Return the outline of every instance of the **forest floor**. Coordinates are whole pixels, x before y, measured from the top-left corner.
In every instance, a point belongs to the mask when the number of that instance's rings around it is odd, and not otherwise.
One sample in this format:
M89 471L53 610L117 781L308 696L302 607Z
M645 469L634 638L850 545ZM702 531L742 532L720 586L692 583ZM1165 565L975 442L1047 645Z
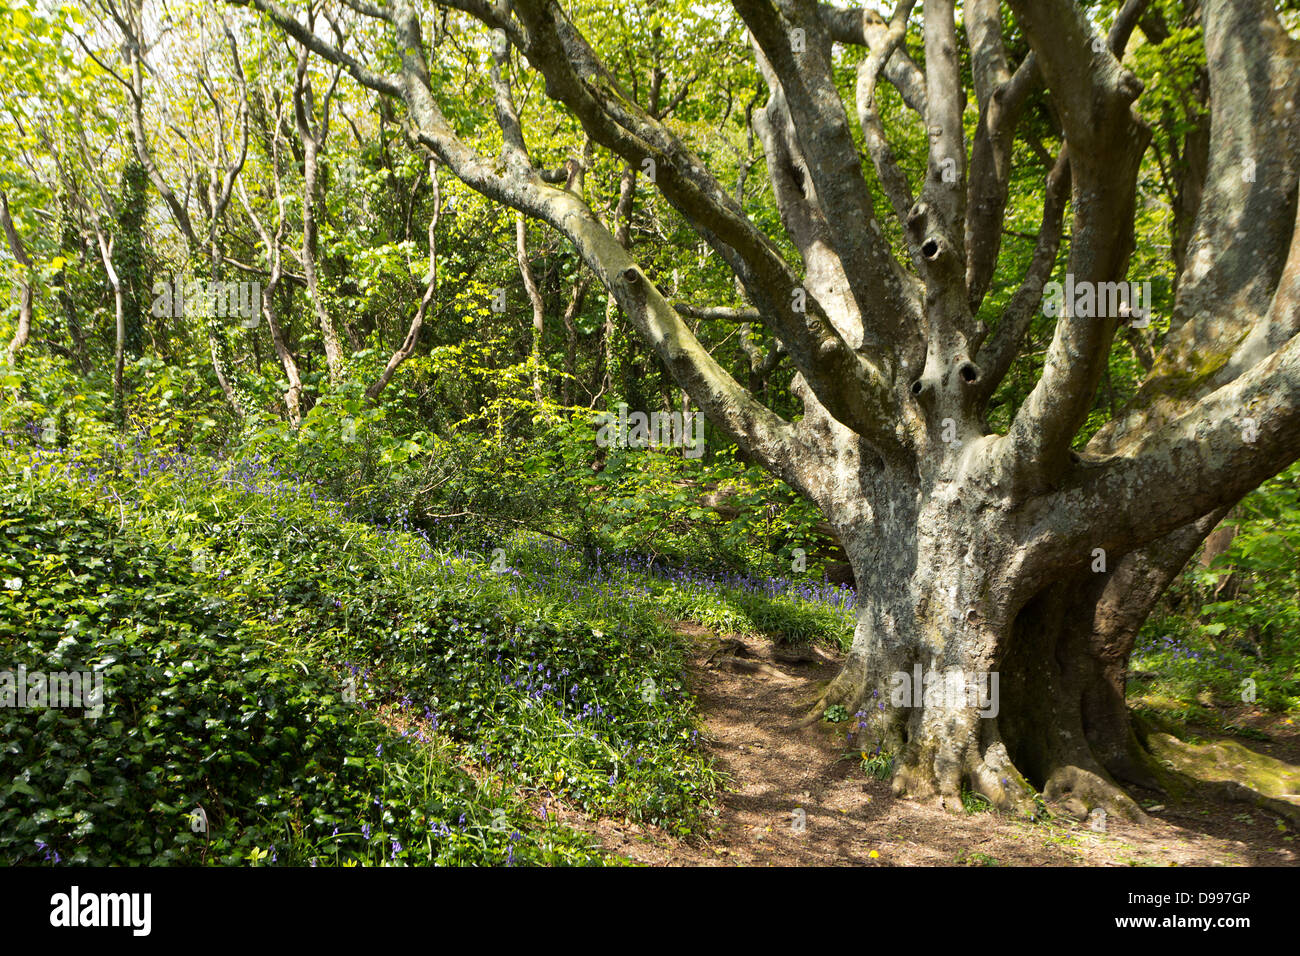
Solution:
M848 751L843 731L849 724L798 726L818 688L835 675L840 661L821 649L795 656L761 637L717 637L703 628L683 624L678 628L692 639L691 674L711 755L725 778L708 834L683 841L661 830L614 819L591 819L563 812L564 822L594 835L607 850L641 864L672 866L933 865L1083 865L1088 866L1297 865L1300 861L1292 827L1284 828L1276 816L1244 803L1223 804L1193 798L1180 802L1169 800L1149 811L1153 822L1144 826L1109 820L1105 832L1095 832L1086 823L1058 816L1037 823L988 812L952 813L894 797L889 785L866 774L856 753ZM1295 763L1300 748L1300 732L1279 722L1267 725L1274 744L1259 748ZM1163 797L1142 792L1134 795L1147 807ZM796 808L805 813L802 832L796 828Z

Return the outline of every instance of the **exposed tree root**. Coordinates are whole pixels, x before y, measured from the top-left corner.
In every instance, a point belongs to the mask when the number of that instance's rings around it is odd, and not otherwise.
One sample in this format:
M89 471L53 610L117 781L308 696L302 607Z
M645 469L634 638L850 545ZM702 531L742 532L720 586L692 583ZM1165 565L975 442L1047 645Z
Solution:
M866 731L860 733L864 750L879 749L896 757L893 790L897 795L960 812L964 787L986 798L994 809L1036 819L1045 804L1049 812L1085 820L1102 811L1110 818L1144 825L1150 819L1123 785L1134 784L1180 797L1195 791L1218 801L1245 801L1300 824L1300 769L1225 740L1196 746L1128 711L1121 692L1084 715L1082 680L1064 681L1055 669L1028 671L1022 680L1003 680L1003 698L1031 702L1026 709L1005 708L997 718L982 718L975 711L925 707L880 709L870 689L885 687L884 675L898 663L850 656L841 672L812 698L800 726L814 725L833 706L865 714ZM1008 689L1023 691L1009 698Z
M1035 819L1041 814L1039 796L1050 811L1082 820L1091 819L1099 809L1111 818L1144 825L1151 819L1093 755L1086 739L1064 748L1058 739L1040 794L1015 765L999 735L997 720L963 719L916 710L900 712L892 709L872 725L871 737L884 751L896 754L894 794L960 813L963 786L984 797L995 810ZM1180 797L1194 791L1216 800L1248 802L1300 825L1300 768L1258 753L1230 740L1192 745L1134 715L1126 761L1137 773L1134 782ZM860 680L843 672L809 700L810 708L799 723L806 728L823 718L829 707L839 705L853 712L865 699Z
M995 810L1036 819L1040 812L1035 789L1013 763L998 733L996 720L984 720L971 711L917 708L904 710L890 708L884 711L868 709L865 737L883 751L897 755L892 788L898 796L930 804L954 812L963 811L962 790L964 785L985 798ZM840 673L814 700L799 726L810 726L822 718L830 707L838 705L852 711L868 702L860 684Z
M1125 765L1137 764L1139 784L1182 798L1194 792L1214 800L1248 802L1300 824L1300 769L1249 749L1234 741L1224 740L1194 745L1177 738L1168 727L1157 727L1136 714L1132 719L1132 746L1125 755ZM1086 751L1053 770L1042 789L1046 802L1082 819L1098 807L1110 815L1140 823L1149 820L1139 806Z
M1146 823L1149 819L1137 803L1099 768L1091 769L1074 765L1064 765L1054 771L1044 786L1043 798L1050 806L1080 820L1087 819L1096 809L1104 810L1107 815L1137 823Z
M1159 769L1165 789L1183 793L1190 787L1217 800L1250 803L1300 825L1300 768L1253 751L1234 741L1220 740L1202 744L1189 743L1161 730L1143 726L1139 731L1143 743Z

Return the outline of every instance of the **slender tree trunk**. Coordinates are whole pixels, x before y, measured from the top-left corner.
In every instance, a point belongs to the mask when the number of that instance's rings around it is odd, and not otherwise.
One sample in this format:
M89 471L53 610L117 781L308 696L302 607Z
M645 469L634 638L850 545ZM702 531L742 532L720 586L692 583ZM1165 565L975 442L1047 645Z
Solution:
M115 336L113 382L114 409L116 423L120 429L125 426L124 393L124 365L126 336L125 299L123 284L113 264L113 240L108 239L96 221L95 226L96 236L100 251L102 263L114 293L115 311Z
M619 308L614 295L609 295L606 301L605 318L602 334L602 366L603 376L600 393L607 393L622 377L622 370L618 350L620 336ZM637 177L635 168L630 164L624 164L620 178L619 195L612 218L614 238L624 249L630 248L631 235L630 231L632 214L635 201Z
M7 195L0 190L0 219L12 254L19 268L20 299L18 320L13 337L8 345L6 352L8 364L12 367L18 364L20 354L30 338L33 313L33 292L30 274L32 263L11 216Z
M515 219L517 265L532 309L532 338L530 354L534 397L535 402L540 406L544 400L544 390L541 370L545 315L545 304L530 266L527 245L527 232L526 219L522 213L517 213Z
M288 346L274 309L274 297L282 278L282 265L279 244L280 236L278 232L272 241L274 248L271 269L266 286L262 291L261 302L261 314L266 321L274 349L285 373L289 386L284 395L284 399L289 420L295 427L300 424L302 415L301 405L302 383L297 363Z
M297 364L285 341L283 332L276 317L269 292L264 292L262 303L262 315L266 319L273 346L284 370L289 386L284 395L286 410L290 421L295 427L301 423L302 412L301 405L302 383Z
M433 212L430 218L428 231L429 267L427 275L426 288L402 343L389 359L384 369L374 383L366 391L367 398L374 402L391 379L397 368L414 352L429 304L437 297L437 229L441 211L441 193L435 164L431 161L429 165L433 194Z
M217 316L209 314L202 318L209 349L213 370L224 395L239 419L245 419L249 407L234 378L226 332ZM221 278L223 271L223 258L217 237L214 231L209 237L208 279L214 282Z
M235 36L228 26L224 30L231 56L234 76L239 93L238 123L240 134L239 148L231 154L227 149L223 133L219 132L208 168L206 233L201 235L196 229L188 208L188 194L184 202L170 186L151 156L145 124L145 57L148 45L144 35L145 20L142 0L129 0L118 8L113 18L126 35L124 49L129 69L124 80L131 103L131 139L136 157L171 213L173 219L186 241L191 263L196 264L208 258L209 279L217 280L224 269L219 237L233 189L247 156L248 134L248 107L247 86ZM247 403L231 377L223 331L213 317L205 317L203 321L214 373L227 400L238 418L245 418Z
M302 383L297 363L285 339L276 314L275 297L280 288L283 271L283 236L286 223L283 194L279 179L280 116L277 110L271 150L272 170L277 217L276 232L272 234L257 214L241 181L239 185L240 199L253 226L266 249L269 266L268 280L262 292L260 306L275 350L288 381L284 399L289 420L295 427L301 422L302 412L301 407Z
M572 406L574 397L573 390L576 384L577 364L578 334L576 319L580 313L590 284L590 275L582 275L573 284L570 296L563 315L563 323L565 331L565 350L564 369L565 375L562 386L562 404L567 407Z
M344 354L335 324L322 298L318 275L318 230L316 218L318 196L319 156L327 133L329 102L334 86L325 97L325 116L319 128L313 128L314 111L310 83L306 76L308 59L305 50L299 59L294 92L295 115L303 150L303 244L301 257L309 296L321 330L331 384L342 382L344 371Z
M72 275L66 263L58 272L59 301L69 335L77 369L84 376L89 374L90 362L86 347L85 336L78 312L78 303L71 287ZM63 200L63 226L60 250L66 261L81 261L83 251L72 216L68 209L66 195Z
M304 144L303 232L303 246L301 259L307 283L307 291L321 331L331 383L337 383L342 380L344 359L339 337L331 316L321 296L317 267L317 245L316 202L318 171L316 147L309 142Z

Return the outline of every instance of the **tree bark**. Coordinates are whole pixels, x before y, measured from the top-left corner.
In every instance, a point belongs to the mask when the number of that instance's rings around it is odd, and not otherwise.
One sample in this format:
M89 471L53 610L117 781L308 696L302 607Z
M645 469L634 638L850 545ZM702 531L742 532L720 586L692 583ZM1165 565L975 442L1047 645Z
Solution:
M260 314L266 320L273 347L284 371L289 386L284 395L286 411L290 423L296 427L302 422L302 382L297 363L286 341L276 313L275 300L283 275L283 237L286 224L283 195L279 183L279 127L278 116L271 151L274 174L277 221L275 234L270 233L254 209L241 180L239 186L240 198L246 212L266 250L269 271L266 284L261 291Z
M113 377L112 375L115 419L119 428L125 427L124 386L123 380L126 332L125 307L125 296L122 282L113 264L113 241L106 236L96 216L94 227L103 265L114 293L115 335Z
M18 266L20 296L18 321L13 336L6 349L7 364L11 367L16 367L22 350L29 340L33 314L33 292L30 273L32 264L23 242L12 219L7 194L0 190L0 220L11 252Z
M540 406L544 400L544 393L541 366L542 362L542 342L544 334L545 312L545 304L532 271L528 256L526 220L522 213L517 213L515 218L516 240L516 260L532 311L532 332L530 360L532 364L532 381L535 402Z
M433 209L428 228L429 265L425 290L402 343L394 352L378 377L366 390L367 399L374 402L389 382L399 366L413 353L429 306L436 299L438 278L437 265L437 231L441 210L441 194L436 164L430 160L429 169L433 193Z
M331 384L338 384L344 377L344 358L342 346L332 317L322 298L318 274L318 228L316 218L318 197L319 157L328 134L330 102L338 81L338 72L324 99L323 117L318 127L315 123L312 88L307 74L308 58L305 50L299 57L293 94L296 123L303 153L303 196L302 200L303 238L301 259L306 279L307 289L321 332Z

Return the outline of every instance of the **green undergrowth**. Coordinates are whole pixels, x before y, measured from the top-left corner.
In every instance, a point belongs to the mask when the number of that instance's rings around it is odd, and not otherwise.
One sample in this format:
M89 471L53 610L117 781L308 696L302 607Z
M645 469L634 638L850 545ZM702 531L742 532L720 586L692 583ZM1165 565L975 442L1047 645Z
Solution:
M263 627L242 622L239 607L219 594L180 555L45 487L38 502L6 494L0 548L5 587L0 593L0 639L10 673L94 673L103 685L98 713L88 695L75 706L18 706L4 711L0 775L0 857L11 863L137 864L590 862L598 858L576 834L541 824L504 785L477 781L457 765L451 747L402 737L347 697L331 667L285 656L264 641Z
M140 862L592 862L600 858L579 835L554 825L541 805L551 801L691 832L709 806L716 780L701 751L692 701L683 688L684 647L647 600L578 603L521 585L521 575L494 572L491 562L434 550L416 533L350 522L339 507L265 466L160 460L156 454L120 453L110 459L47 454L35 462L9 454L1 551L5 578L22 582L3 593L0 623L16 664L35 669L97 668L106 678L105 715L91 721L72 711L32 708L10 712L0 775L0 853L15 861ZM207 815L206 833L190 827L197 807Z
M718 633L760 635L788 644L815 643L843 650L851 643L854 623L851 592L809 578L734 574L722 569L703 569L686 566L652 565L634 555L601 555L594 561L584 561L581 552L533 536L515 535L501 548L502 562L519 580L519 586L582 605L602 608L624 606L629 600L653 609L666 621L691 621Z
M1236 530L1230 546L1207 566L1194 559L1161 600L1140 633L1130 663L1129 699L1140 711L1180 727L1267 741L1268 735L1248 722L1273 716L1285 723L1300 715L1300 465L1296 465L1267 482L1241 502L1225 522Z

